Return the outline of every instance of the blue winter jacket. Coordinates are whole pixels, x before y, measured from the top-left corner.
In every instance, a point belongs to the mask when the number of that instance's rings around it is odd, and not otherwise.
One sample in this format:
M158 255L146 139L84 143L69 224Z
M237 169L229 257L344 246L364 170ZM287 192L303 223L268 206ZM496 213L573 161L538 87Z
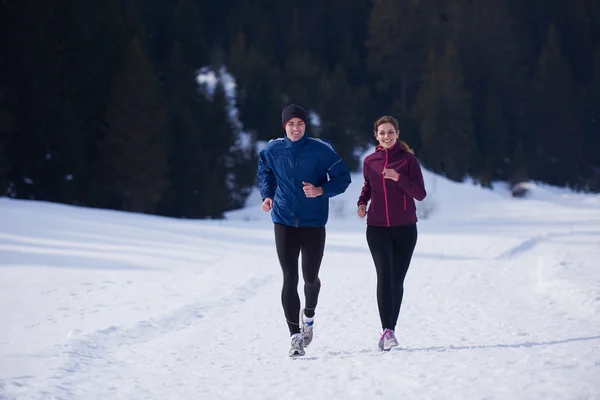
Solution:
M329 198L343 193L351 183L350 172L347 166L335 150L332 144L321 139L309 137L305 134L300 140L293 142L288 137L271 140L260 153L257 173L262 199L269 198L275 200L271 214L273 222L289 226L323 226L327 223L329 208ZM323 195L312 198L307 198L303 190L303 181L323 189Z

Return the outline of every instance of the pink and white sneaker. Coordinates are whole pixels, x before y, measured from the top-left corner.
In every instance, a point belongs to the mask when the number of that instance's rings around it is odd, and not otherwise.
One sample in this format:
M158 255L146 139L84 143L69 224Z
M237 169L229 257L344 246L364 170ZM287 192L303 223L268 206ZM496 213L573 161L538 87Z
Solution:
M398 346L399 344L396 338L393 330L389 329L385 329L379 341L379 348L384 351L388 351L392 349L394 347Z

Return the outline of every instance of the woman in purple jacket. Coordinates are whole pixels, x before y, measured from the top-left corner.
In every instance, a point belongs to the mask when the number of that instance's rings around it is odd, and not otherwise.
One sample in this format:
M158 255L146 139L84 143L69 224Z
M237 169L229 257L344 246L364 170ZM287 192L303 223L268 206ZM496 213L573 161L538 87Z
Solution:
M408 145L399 139L399 128L397 120L390 116L383 116L374 123L375 136L379 143L374 152L365 158L363 166L364 184L358 202L358 215L362 218L367 217L367 240L377 273L377 300L383 333L379 341L379 347L386 351L398 345L394 332L399 315L403 294L403 284L417 240L417 217L414 199L421 201L425 198L426 192L420 166L413 152ZM366 205L370 202L368 210Z

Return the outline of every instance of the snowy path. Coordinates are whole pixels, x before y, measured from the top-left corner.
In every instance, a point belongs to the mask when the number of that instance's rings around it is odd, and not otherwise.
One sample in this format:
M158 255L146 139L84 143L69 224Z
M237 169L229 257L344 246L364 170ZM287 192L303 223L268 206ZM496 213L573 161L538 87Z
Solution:
M551 204L539 217L539 204L525 206L501 221L491 217L499 205L490 204L480 217L460 222L460 218L421 223L415 257L406 282L405 299L397 332L402 347L385 354L377 350L379 326L375 296L375 274L364 238L364 227L358 220L331 221L321 279L323 284L315 329L315 339L303 359L291 360L286 357L289 342L279 301L281 278L274 251L271 226L267 221L189 222L32 203L1 201L0 241L0 399L279 399L297 395L314 399L599 399L600 393L600 213L598 207L560 207L569 214L569 224L548 218L559 206ZM523 220L521 212L533 217Z

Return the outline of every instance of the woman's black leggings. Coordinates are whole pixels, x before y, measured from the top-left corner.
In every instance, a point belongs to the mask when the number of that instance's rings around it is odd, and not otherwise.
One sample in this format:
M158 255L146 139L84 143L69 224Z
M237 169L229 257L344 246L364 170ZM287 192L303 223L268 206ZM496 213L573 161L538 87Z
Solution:
M382 328L394 330L399 316L404 290L403 286L417 240L417 231L416 224L403 226L385 227L367 226L366 236L376 269L377 277L377 298Z
M325 227L292 227L279 224L274 225L276 249L283 274L282 303L290 334L300 333L299 319L300 307L300 299L298 293L298 286L299 278L298 261L300 253L302 254L302 272L304 281L305 305L305 313L308 317L312 317L316 308L321 285L318 275L324 251L326 234Z

